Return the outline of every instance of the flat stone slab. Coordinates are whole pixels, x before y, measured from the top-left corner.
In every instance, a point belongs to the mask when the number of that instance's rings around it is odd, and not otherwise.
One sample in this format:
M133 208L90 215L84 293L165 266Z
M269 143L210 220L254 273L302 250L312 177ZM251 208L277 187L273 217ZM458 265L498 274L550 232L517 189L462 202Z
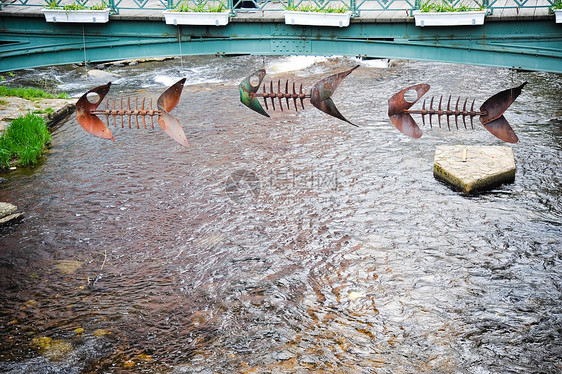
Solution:
M41 99L29 100L17 97L0 97L0 133L15 119L25 115L30 112L37 111L44 111L48 108L52 108L54 112L50 114L46 113L39 114L45 119L48 127L53 125L73 113L75 109L75 99Z
M465 193L473 193L491 189L505 183L512 183L515 179L516 166L513 151L510 147L502 146L475 146L455 145L453 146L437 146L434 158L434 174L435 178L442 180Z
M23 213L16 213L18 207L10 203L0 202L0 227L21 220L23 217Z
M10 215L16 212L17 210L17 206L14 205L9 203L4 202L0 202L0 218Z
M4 218L0 218L0 227L9 224L16 222L17 222L23 218L23 213L16 213L3 217Z

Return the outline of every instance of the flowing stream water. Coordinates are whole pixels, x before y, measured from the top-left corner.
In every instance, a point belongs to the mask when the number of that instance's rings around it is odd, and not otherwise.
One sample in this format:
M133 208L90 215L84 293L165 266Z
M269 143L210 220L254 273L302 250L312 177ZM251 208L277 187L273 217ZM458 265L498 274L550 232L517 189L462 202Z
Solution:
M26 214L22 223L0 232L0 372L12 373L562 373L562 75L485 67L401 61L389 65L350 58L243 57L193 57L114 68L110 95L156 97L182 76L188 78L179 105L170 113L180 120L192 147L184 149L161 131L113 128L115 143L88 135L72 116L54 131L51 150L37 167L9 172L0 183L0 200L16 204ZM432 84L427 97L445 95L475 98L478 106L494 93L529 82L505 115L521 140L512 146L517 164L516 181L480 195L462 195L433 178L432 169L436 145L506 145L478 125L475 131L422 128L423 138L409 139L394 128L387 116L387 100L402 88L419 83ZM305 110L276 112L268 119L241 105L237 85L254 70L266 68L269 78L296 80L308 88L324 77L358 65L362 65L342 82L333 98L341 113L360 127L353 127L305 104ZM64 66L18 72L13 81L52 81L75 97L110 79L85 78L83 68Z

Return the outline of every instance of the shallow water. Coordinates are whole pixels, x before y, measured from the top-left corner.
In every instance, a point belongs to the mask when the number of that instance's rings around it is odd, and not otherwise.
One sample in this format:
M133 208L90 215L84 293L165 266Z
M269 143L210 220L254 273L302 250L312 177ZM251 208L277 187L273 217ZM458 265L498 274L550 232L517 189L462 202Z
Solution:
M188 77L181 101L172 114L180 120L192 147L183 149L159 130L113 129L115 143L90 136L71 118L55 131L49 156L35 169L11 172L0 186L0 201L14 202L25 215L24 222L0 233L0 370L9 373L263 373L423 373L562 373L561 233L562 75L424 62L398 62L389 68L379 63L365 63L344 80L333 97L337 107L358 129L324 114L305 103L306 111L273 113L270 120L239 104L237 84L257 68L279 72L265 77L295 79L308 87L326 76L352 67L358 62L348 58L306 59L243 56L230 58L195 57L114 69L113 94L154 97L180 77ZM396 131L386 116L388 98L406 86L427 81L432 87L428 95L452 94L484 100L496 92L529 82L506 116L521 140L513 148L517 165L516 181L482 195L464 196L435 180L432 174L434 147L442 144L505 145L483 129L451 131L423 128L425 136L414 141ZM104 81L83 77L83 68L59 67L26 71L25 80L48 78L57 82L58 88L77 96ZM51 338L56 352L39 346L38 338Z

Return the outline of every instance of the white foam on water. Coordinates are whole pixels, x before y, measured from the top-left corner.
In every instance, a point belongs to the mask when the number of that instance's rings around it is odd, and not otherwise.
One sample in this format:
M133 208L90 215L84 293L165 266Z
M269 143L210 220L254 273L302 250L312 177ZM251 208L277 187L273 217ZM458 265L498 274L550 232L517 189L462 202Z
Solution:
M287 58L270 64L266 68L266 72L276 74L292 71L301 70L311 66L319 62L323 62L327 60L327 57L319 56L291 56Z
M390 64L390 60L388 59L370 59L368 60L360 60L361 65L366 67L373 68L389 68Z
M211 79L204 77L199 77L201 78L191 79L187 78L185 85L195 85L205 83L212 84L221 83L225 82L225 80L219 79Z
M165 86L171 86L181 79L181 77L172 76L164 75L157 75L153 78L154 82L159 83Z
M172 76L168 75L156 75L153 79L154 82L168 87L172 85L184 77L187 79L184 85L187 86L191 85L206 84L204 83L213 84L220 83L224 82L224 80L211 75L206 72L189 71L191 72L186 72L182 75L177 75Z

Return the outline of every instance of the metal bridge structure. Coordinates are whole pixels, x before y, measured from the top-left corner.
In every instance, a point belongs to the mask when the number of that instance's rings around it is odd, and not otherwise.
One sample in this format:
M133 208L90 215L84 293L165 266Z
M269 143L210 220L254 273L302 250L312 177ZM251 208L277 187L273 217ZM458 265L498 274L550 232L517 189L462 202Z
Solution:
M48 6L48 0L1 0L0 11L0 72L51 65L78 63L94 63L139 58L187 55L314 55L323 56L338 55L378 58L426 60L562 73L562 23L556 23L551 10L555 0L484 0L481 4L473 0L436 0L453 7L462 4L486 10L485 22L481 25L449 26L416 26L414 12L428 4L414 0L225 0L224 5L230 13L229 23L224 26L165 24L162 11L176 7L179 1L194 1L194 6L201 5L203 0L110 0L106 3L112 11L108 23L76 23L46 22L42 9ZM348 27L313 26L285 24L284 11L301 6L324 8L346 7L352 16ZM89 6L98 0L77 0L82 5ZM64 5L65 0L50 0L51 4Z

